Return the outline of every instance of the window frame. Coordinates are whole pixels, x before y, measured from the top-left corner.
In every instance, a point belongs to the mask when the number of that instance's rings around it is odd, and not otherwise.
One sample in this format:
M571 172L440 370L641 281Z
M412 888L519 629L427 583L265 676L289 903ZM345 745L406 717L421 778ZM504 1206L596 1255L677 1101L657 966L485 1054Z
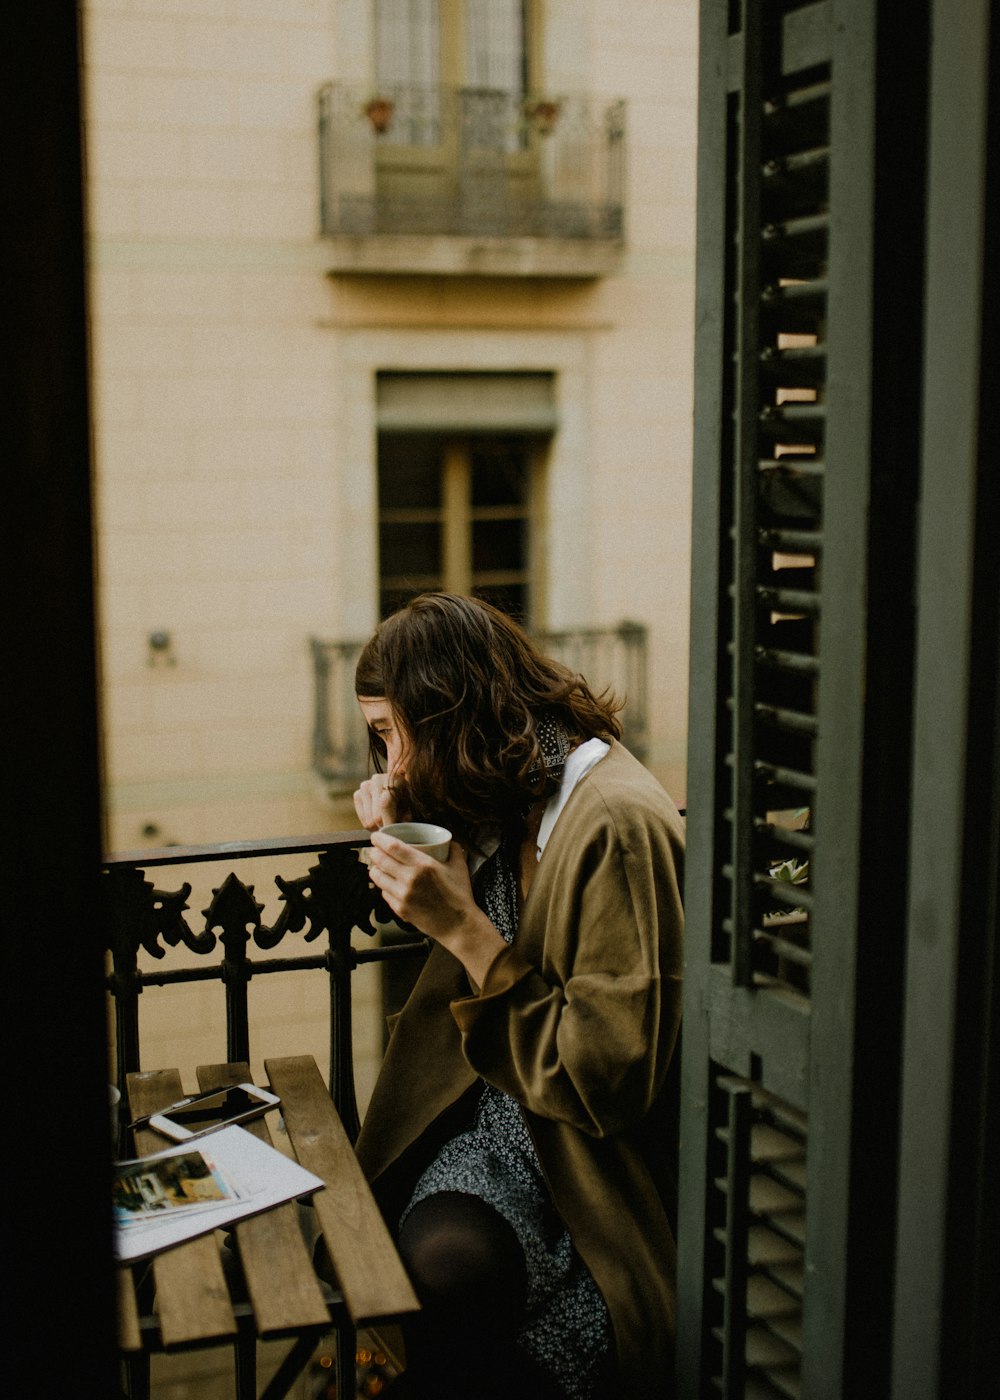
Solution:
M384 505L381 498L382 438L406 436L398 433L379 434L378 467L380 482L378 512L379 534L385 525L432 524L440 526L440 574L394 574L385 569L380 540L378 565L379 609L384 616L387 595L436 588L468 595L479 589L489 597L492 589L523 587L526 597L525 615L519 620L536 629L546 625L544 557L545 524L545 461L549 439L542 433L498 430L488 433L461 433L444 429L439 433L422 433L418 436L440 443L438 505L402 506ZM516 441L522 446L527 477L524 499L521 503L473 505L473 459L475 443L486 439ZM522 520L527 535L523 569L475 570L473 534L475 524Z

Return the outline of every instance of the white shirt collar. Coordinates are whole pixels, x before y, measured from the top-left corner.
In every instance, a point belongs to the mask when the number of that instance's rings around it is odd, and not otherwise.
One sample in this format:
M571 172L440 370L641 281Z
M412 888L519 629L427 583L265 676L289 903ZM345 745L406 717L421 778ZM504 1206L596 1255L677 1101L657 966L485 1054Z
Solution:
M567 757L559 789L549 801L544 811L537 838L537 858L540 859L557 820L574 788L581 778L602 759L611 747L608 743L598 738L593 738L576 747Z
M598 738L593 738L581 744L567 756L559 788L548 801L542 817L537 838L536 859L540 859L557 820L577 783L606 755L610 748L608 743ZM499 835L492 835L484 840L482 852L471 852L469 864L470 874L474 876L485 860L491 856L499 844Z

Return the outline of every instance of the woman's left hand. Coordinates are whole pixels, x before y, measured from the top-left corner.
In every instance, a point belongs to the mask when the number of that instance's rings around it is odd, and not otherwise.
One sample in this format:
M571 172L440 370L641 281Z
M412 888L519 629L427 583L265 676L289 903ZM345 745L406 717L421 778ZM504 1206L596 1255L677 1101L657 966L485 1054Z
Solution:
M446 948L461 961L477 985L481 986L488 967L506 944L496 928L475 902L465 852L457 842L452 841L448 862L441 862L377 829L372 835L369 875L394 913Z

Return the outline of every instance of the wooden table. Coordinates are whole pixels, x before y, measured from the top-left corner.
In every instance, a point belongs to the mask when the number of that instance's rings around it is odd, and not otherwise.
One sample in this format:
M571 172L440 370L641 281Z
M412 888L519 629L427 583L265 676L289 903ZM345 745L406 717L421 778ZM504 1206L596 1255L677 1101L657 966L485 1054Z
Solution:
M327 1184L311 1198L334 1269L337 1287L326 1286L316 1275L294 1201L233 1225L239 1269L223 1268L223 1231L186 1242L145 1262L119 1268L119 1339L129 1375L129 1392L134 1398L148 1393L148 1357L152 1352L234 1343L236 1350L236 1393L239 1400L256 1396L256 1340L290 1337L291 1349L264 1391L260 1400L280 1400L296 1382L324 1331L338 1330L338 1395L354 1394L354 1341L357 1327L391 1323L418 1309L416 1297L313 1057L267 1059L265 1067L271 1089L281 1098L281 1113L296 1159ZM176 1069L130 1073L127 1083L130 1119L149 1114L182 1097L185 1092ZM199 1066L197 1075L200 1088L250 1081L247 1064ZM135 1131L135 1155L146 1155L170 1145L159 1133L146 1127ZM268 1115L245 1126L246 1130L271 1143Z

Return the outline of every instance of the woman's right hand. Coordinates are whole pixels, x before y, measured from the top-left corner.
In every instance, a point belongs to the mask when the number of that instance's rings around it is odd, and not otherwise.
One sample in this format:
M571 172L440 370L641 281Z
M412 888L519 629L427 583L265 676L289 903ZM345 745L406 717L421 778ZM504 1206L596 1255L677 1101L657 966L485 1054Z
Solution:
M355 808L362 825L366 830L373 831L396 821L397 817L395 795L391 785L391 775L384 773L377 773L360 784L353 797Z

